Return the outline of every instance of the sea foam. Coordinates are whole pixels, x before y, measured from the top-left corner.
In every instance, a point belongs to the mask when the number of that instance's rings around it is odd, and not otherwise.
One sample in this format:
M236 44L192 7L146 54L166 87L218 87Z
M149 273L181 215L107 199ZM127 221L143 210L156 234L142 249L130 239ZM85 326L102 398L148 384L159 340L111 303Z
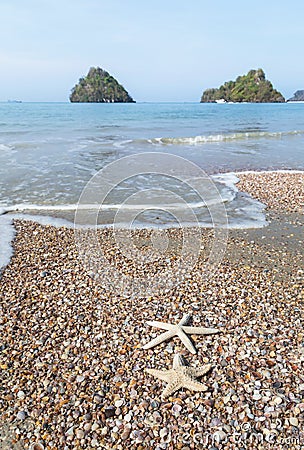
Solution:
M222 134L200 135L189 137L162 137L151 139L148 141L153 144L172 145L196 145L215 142L236 141L246 140L263 139L280 139L284 137L297 136L304 135L304 130L292 130L290 131L270 132L258 131L246 132L232 133Z
M148 218L130 224L123 221L115 223L115 227L128 228L167 228L186 227L199 226L207 228L213 228L212 216L210 219L210 212L220 202L225 205L228 221L223 225L231 229L252 228L260 228L268 225L263 211L266 206L246 194L239 192L236 185L238 181L236 174L232 173L214 175L211 177L220 189L219 198L203 200L199 202L187 201L187 207L193 210L199 221L195 223L187 222L187 214L184 213L182 224L170 221L166 222L166 218L161 222L153 222L153 214L149 215L150 210L162 209L160 204L113 204L101 205L97 204L85 205L72 204L68 205L50 205L20 204L7 206L2 205L0 209L0 222L1 236L0 267L7 265L13 253L11 242L14 237L15 231L11 220L15 219L30 220L43 225L52 225L56 227L74 228L73 220L67 220L64 216L68 213L74 218L74 213L79 208L92 212L97 211L113 211L121 209L139 211L148 209ZM165 204L163 209L168 212L176 213L178 218L178 211L185 209L185 203L180 203ZM113 225L109 222L99 224L96 228L106 228ZM83 224L84 227L96 227L96 225Z
M15 230L12 224L11 218L2 215L0 218L1 241L0 250L0 269L6 266L9 262L13 254L12 242L14 238L15 234Z

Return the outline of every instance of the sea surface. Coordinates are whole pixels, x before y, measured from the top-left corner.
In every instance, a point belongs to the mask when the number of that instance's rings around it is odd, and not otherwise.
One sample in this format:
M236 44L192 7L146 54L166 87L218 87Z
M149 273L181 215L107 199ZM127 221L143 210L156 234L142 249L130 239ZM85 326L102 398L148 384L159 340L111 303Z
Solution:
M44 103L0 103L0 212L8 218L19 212L68 220L73 223L76 206L87 183L110 163L116 162L121 158L140 153L155 153L154 175L147 174L145 170L129 177L119 165L120 174L114 177L116 186L112 186L98 213L98 223L105 225L112 224L117 211L128 211L127 215L119 214L122 225L130 219L130 200L137 212L132 217L132 225L137 226L178 226L177 217L185 202L193 210L200 225L211 225L208 204L223 202L228 216L228 224L231 228L265 226L262 204L237 191L235 172L253 170L304 170L304 103L275 104L220 104L174 103L100 104ZM165 153L169 159L173 155L189 160L211 176L216 190L210 191L210 183L202 181L199 194L182 179L161 172L157 153ZM166 209L166 195L156 195L155 190L174 193L175 197L167 201L170 207ZM187 214L183 214L183 220L187 223ZM138 197L140 191L146 194ZM168 170L170 162L165 164Z

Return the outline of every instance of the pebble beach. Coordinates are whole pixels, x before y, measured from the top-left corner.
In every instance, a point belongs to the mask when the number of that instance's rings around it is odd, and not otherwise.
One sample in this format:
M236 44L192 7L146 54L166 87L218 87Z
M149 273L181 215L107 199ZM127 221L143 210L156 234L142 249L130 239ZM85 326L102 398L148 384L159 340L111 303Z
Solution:
M203 274L206 261L203 254L189 276L171 291L166 297L157 295L146 298L124 297L110 293L85 270L78 256L72 229L40 225L31 221L15 220L16 233L13 258L1 274L0 285L0 449L64 450L75 449L154 449L158 450L193 449L302 449L304 445L304 384L303 277L304 173L257 172L239 174L239 189L265 203L268 226L264 228L229 231L226 253L221 263L207 279ZM175 353L180 353L191 367L211 364L212 369L200 379L209 388L205 393L182 389L165 399L160 399L166 384L146 372L146 368L164 370L171 368ZM198 354L192 355L176 337L149 350L142 350L143 345L163 332L146 324L150 319L177 324L184 314L191 314L194 326L212 327L221 330L218 334L192 337ZM111 230L98 230L101 242L108 245ZM213 233L209 229L202 234L203 245L207 248ZM139 230L139 238L149 244L149 230ZM170 230L170 238L179 241L180 230ZM174 260L176 249L172 246L165 258ZM123 271L133 270L132 265L126 262ZM156 268L151 264L144 270L153 272Z

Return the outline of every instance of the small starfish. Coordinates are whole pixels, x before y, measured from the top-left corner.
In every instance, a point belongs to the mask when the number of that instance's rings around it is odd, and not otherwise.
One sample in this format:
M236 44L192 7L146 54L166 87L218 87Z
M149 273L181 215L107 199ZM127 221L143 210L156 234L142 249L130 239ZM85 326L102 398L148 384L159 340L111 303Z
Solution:
M174 336L178 336L189 351L194 354L196 353L196 349L187 335L188 334L197 334L206 335L219 333L221 331L214 328L194 327L184 325L189 322L191 316L188 314L183 317L181 321L176 325L155 321L151 321L147 322L148 325L168 330L164 333L150 341L149 343L143 346L143 349L149 349L155 346L164 341L168 340Z
M198 368L194 368L186 366L183 362L182 358L179 354L175 354L173 362L173 368L169 370L164 371L152 369L146 369L147 372L153 376L167 382L168 384L163 392L161 396L162 400L170 395L179 389L183 387L191 390L204 392L209 388L202 383L195 380L196 377L200 377L210 371L212 365L208 364Z

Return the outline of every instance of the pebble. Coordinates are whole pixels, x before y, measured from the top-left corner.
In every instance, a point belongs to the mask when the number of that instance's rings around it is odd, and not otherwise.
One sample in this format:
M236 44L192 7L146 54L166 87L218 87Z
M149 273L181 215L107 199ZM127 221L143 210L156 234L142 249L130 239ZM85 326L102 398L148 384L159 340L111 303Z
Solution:
M106 418L110 418L114 416L115 416L115 409L114 407L110 407L105 409L105 414Z
M92 424L92 431L95 431L100 428L99 424L95 422Z
M18 390L17 397L20 399L24 399L25 397L25 392L20 390L19 392Z
M26 420L24 419L28 416L27 415L25 411L19 411L17 414L16 418L21 421Z
M76 436L78 439L82 439L84 436L85 435L83 430L79 429L76 431Z
M94 394L93 401L98 404L99 404L101 403L103 399L100 395L96 394L95 396Z
M166 428L162 428L159 433L160 437L162 438L168 434L168 429Z
M154 401L151 402L151 407L155 409L159 407L159 402L158 402L154 400Z
M118 407L122 406L124 404L124 400L122 399L117 400L115 402L115 406Z
M298 427L299 423L298 419L295 417L291 417L290 419L289 417L289 421L292 426Z
M228 395L224 397L223 396L223 401L225 405L230 402L231 397L232 396Z
M129 438L131 432L131 428L125 428L122 434L121 435L121 439L125 441L126 440Z
M73 436L74 434L74 426L70 427L66 432L65 435L68 436Z
M221 430L219 430L213 433L213 437L215 441L216 442L218 443L223 441L227 438L227 434L223 431Z
M108 432L108 426L107 428L106 426L101 429L101 433L104 437Z
M33 443L30 447L30 450L44 450L45 447L40 443L39 442L35 442L37 443Z
M275 405L280 405L282 402L283 401L281 397L276 397L273 401Z
M182 409L182 406L178 405L180 404L176 404L172 407L172 411L174 415L179 415Z
M218 418L213 418L211 421L211 427L215 427L221 425L221 420Z
M82 383L80 382L84 381L85 377L82 375L78 375L76 378L76 382L78 383Z
M88 432L91 430L92 426L92 424L90 423L85 423L84 425L84 429L87 433Z

